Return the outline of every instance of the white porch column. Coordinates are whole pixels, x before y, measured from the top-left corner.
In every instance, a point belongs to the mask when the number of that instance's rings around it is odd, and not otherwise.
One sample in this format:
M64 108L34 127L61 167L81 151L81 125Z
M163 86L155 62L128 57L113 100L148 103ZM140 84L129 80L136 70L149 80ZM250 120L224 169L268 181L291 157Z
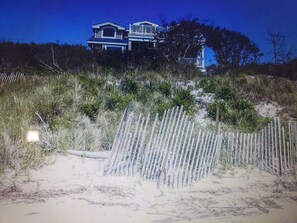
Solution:
M128 51L131 51L132 49L132 42L130 41L128 41Z
M205 68L205 54L204 49L205 51L204 45L202 45L201 54L202 59L201 57L202 63L202 67Z

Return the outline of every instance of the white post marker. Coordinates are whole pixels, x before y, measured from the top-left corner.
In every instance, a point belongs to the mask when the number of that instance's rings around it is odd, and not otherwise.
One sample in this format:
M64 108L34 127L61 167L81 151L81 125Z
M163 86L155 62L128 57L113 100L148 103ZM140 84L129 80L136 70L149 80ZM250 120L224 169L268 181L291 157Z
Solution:
M27 142L38 142L39 140L39 132L34 130L31 130L27 132L26 139Z

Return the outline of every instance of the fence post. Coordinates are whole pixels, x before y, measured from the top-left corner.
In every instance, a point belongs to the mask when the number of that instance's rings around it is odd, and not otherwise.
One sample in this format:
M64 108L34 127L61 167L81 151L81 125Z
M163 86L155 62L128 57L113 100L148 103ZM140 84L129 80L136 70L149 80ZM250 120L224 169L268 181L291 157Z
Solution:
M216 128L215 126L216 129L215 130L218 135L219 127L219 111L220 113L219 105L217 105L216 114Z
M278 130L279 146L279 175L282 175L282 143L281 138L282 140L281 133L281 122L279 116L278 119Z

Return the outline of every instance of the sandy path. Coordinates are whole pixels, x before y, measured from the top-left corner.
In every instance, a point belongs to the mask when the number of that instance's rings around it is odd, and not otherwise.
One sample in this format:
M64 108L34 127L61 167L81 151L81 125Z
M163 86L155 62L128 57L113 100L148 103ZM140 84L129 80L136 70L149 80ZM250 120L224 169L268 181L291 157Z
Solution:
M297 222L297 181L296 176L287 177L280 179L258 170L245 170L236 168L223 175L218 174L202 180L190 186L180 189L171 189L167 188L157 189L155 183L140 180L136 177L102 177L102 171L105 161L69 156L57 156L54 164L46 166L36 171L31 169L26 175L15 177L11 172L7 172L0 181L0 223L13 223L24 222L42 223L111 222L231 222Z

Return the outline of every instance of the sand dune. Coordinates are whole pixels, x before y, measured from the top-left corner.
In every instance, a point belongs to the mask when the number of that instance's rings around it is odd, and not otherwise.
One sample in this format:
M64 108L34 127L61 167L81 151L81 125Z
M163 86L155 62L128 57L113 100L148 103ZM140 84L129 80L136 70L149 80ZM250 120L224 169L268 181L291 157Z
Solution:
M0 223L7 223L38 223L42 223L115 222L157 222L267 222L280 222L297 223L297 182L296 175L287 176L279 178L253 168L243 169L235 168L224 173L218 172L214 175L186 187L178 189L165 188L157 189L156 183L139 179L135 177L106 177L101 174L106 160L83 158L70 155L65 156L57 155L53 163L38 170L31 170L25 174L17 176L11 171L6 171L0 182Z

